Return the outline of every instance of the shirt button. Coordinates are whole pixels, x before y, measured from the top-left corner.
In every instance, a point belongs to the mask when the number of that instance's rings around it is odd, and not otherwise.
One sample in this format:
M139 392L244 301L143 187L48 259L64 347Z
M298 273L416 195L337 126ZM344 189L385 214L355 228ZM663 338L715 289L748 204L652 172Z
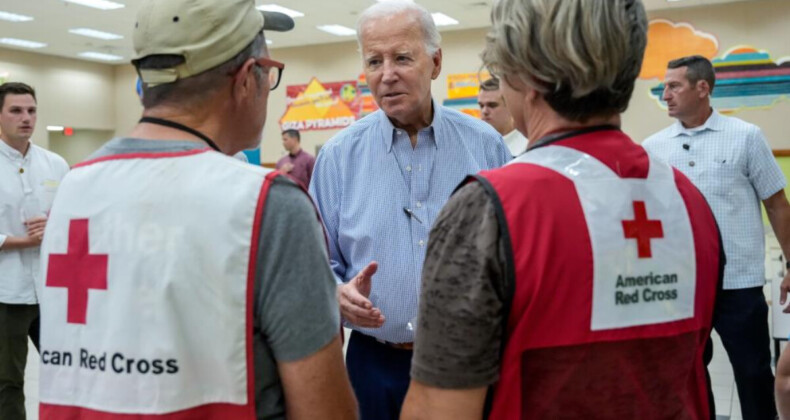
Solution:
M421 240L418 242L419 246L424 246L424 240Z
M695 166L695 162L694 161L690 161L689 164L690 167L694 167Z
M19 171L20 174L23 174L24 172L24 168L20 168Z
M405 168L407 172L410 172L412 169L412 167L410 166L408 166Z
M422 203L421 202L417 202L416 205L417 208L421 208L422 207Z

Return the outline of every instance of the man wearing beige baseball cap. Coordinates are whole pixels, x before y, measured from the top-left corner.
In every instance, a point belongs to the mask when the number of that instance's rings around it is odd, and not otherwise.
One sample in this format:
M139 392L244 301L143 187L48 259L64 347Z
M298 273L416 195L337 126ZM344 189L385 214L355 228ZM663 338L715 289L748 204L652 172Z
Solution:
M143 83L143 118L128 136L113 139L64 179L52 209L42 248L42 280L37 289L41 302L41 419L202 419L356 419L356 403L343 365L335 287L321 225L308 196L293 182L278 174L245 164L227 156L258 145L266 116L268 94L278 86L284 65L268 57L263 30L288 31L295 25L287 15L256 11L253 0L143 0L134 31L135 66Z

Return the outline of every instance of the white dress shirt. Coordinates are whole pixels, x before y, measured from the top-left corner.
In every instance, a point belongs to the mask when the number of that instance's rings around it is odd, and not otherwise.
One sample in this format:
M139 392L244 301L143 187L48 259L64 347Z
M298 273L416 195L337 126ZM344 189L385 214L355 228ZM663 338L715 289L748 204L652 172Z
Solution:
M764 232L760 203L785 187L786 180L773 155L766 139L758 127L737 118L725 116L714 111L703 126L687 129L678 122L646 139L642 145L649 153L660 158L684 173L704 195L710 205L721 231L726 259L724 278L724 290L760 287L765 284L764 260L765 256Z
M510 151L512 156L516 157L526 152L527 147L528 143L528 139L516 129L507 134L503 136L504 141Z
M0 139L0 248L9 236L18 237L28 236L23 221L34 217L46 215L51 207L55 194L60 182L70 168L63 158L31 143L25 157ZM7 250L0 250L0 302L8 304L37 304L34 281L39 275L39 247L25 249Z

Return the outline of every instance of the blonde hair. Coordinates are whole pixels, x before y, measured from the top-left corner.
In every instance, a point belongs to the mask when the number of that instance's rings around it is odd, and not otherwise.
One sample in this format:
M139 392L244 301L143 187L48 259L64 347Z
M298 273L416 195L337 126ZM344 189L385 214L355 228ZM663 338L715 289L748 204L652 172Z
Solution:
M563 117L576 121L583 121L594 116L611 115L625 111L632 94L635 80L640 71L647 39L647 17L641 0L497 0L492 11L492 27L488 33L486 47L480 57L491 72L508 81L515 77L542 93L549 105Z

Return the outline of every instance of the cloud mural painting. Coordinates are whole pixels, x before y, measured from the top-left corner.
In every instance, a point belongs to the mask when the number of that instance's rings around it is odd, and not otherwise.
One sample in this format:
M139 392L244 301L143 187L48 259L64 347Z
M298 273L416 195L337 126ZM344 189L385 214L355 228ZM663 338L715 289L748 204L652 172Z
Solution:
M667 62L680 57L692 55L700 55L712 59L717 55L719 48L717 39L711 34L696 29L688 23L677 23L662 19L656 19L649 22L648 35L648 40L642 67L639 77L641 79L656 79L663 80L666 72Z

